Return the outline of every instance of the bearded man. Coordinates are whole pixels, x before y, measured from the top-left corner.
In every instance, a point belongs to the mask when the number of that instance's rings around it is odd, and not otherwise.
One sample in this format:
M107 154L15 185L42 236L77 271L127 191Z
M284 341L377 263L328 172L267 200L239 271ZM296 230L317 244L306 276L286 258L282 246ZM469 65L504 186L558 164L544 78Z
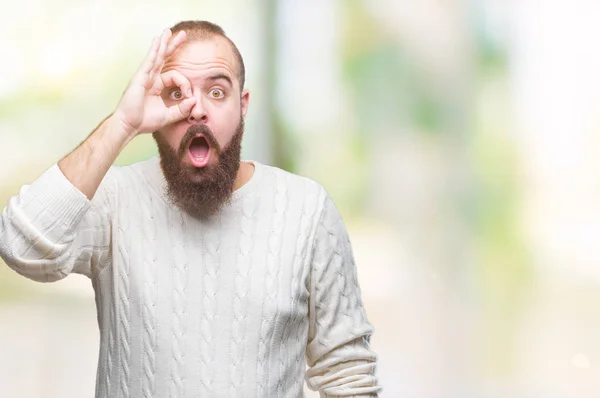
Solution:
M95 397L303 397L303 380L323 397L376 397L380 389L375 373L377 357L369 345L373 329L364 310L351 247L343 220L324 188L314 181L259 162L240 160L241 145L250 95L245 88L245 68L239 50L218 25L205 21L182 21L155 38L145 60L131 80L114 112L106 118L83 143L10 199L0 218L0 255L11 268L30 279L43 282L57 281L73 272L89 276L95 292L100 338ZM119 153L136 135L152 132L161 156L120 168L112 165Z

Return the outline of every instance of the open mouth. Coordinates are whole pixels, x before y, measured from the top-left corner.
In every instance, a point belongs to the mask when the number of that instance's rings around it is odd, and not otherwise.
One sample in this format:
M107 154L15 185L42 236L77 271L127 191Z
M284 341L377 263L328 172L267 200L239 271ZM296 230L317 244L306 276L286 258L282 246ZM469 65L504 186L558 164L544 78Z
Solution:
M208 164L210 157L210 145L207 139L202 135L198 135L191 140L188 150L188 154L191 162L193 166L198 167L204 167Z

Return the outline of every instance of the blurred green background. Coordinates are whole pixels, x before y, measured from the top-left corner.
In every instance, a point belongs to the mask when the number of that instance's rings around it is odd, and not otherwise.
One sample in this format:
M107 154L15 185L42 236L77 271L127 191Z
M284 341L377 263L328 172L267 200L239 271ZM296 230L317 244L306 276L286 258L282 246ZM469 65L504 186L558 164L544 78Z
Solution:
M146 1L3 0L0 18L0 206L83 140L100 120L114 109L125 86L142 59L154 35L182 19L207 19L220 24L238 45L246 63L251 100L242 156L310 177L324 185L340 209L350 231L367 313L376 330L372 342L380 360L378 372L386 397L552 397L596 397L600 388L600 160L600 55L595 46L600 29L600 3L578 0L470 0L314 0ZM93 397L98 338L91 283L77 274L51 285L27 281L2 264L0 276L0 397ZM117 164L130 164L158 153L150 136L137 137L119 157Z

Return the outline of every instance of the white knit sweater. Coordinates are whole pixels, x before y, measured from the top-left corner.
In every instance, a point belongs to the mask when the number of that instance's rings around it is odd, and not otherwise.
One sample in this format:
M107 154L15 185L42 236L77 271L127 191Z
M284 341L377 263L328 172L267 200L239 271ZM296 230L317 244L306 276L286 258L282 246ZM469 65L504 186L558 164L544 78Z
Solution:
M303 396L303 379L323 397L375 397L380 390L375 374L377 357L368 344L373 330L363 308L351 247L343 221L325 190L314 181L254 161L255 171L249 182L234 192L232 202L212 222L200 222L167 203L164 195L166 184L157 157L127 167L112 167L91 202L75 188L55 165L9 200L0 217L0 255L11 268L30 279L45 282L57 280L75 272L90 276L95 292L100 334L100 346L95 397L252 397L295 398Z

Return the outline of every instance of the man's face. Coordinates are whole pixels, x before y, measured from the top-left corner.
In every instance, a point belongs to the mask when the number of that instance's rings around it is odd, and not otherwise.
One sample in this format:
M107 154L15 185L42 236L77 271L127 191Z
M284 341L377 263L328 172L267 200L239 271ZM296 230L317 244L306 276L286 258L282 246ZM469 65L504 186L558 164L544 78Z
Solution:
M168 195L173 203L194 215L202 218L215 214L231 195L239 167L243 124L248 104L249 96L248 91L240 92L238 76L238 65L230 45L223 37L215 37L204 40L185 43L164 63L163 72L174 70L182 74L190 83L196 102L188 118L166 126L153 134L158 146L161 159L161 164L168 186ZM161 96L167 106L175 105L184 98L178 87L167 87Z

